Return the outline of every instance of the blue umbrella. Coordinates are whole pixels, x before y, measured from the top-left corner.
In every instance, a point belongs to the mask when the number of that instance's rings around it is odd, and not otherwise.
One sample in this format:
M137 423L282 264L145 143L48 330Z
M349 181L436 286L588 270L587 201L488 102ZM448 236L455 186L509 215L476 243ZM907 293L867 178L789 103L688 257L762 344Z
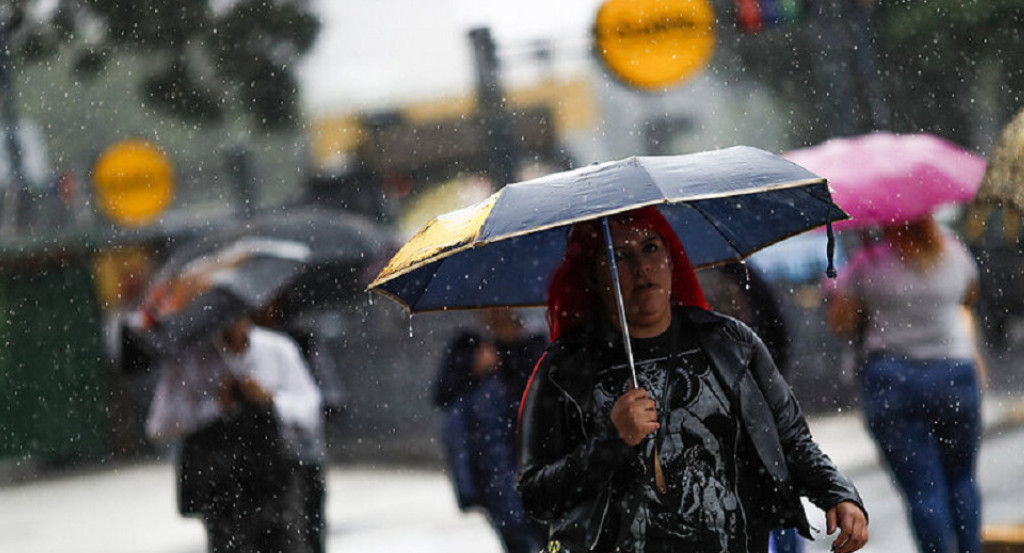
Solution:
M755 148L743 146L686 155L631 158L594 165L508 185L481 203L436 217L408 240L368 288L395 300L411 312L503 306L543 306L549 278L563 256L568 231L575 222L603 217L650 205L657 205L678 235L695 269L743 259L757 250L810 229L849 217L833 202L825 179L783 158Z

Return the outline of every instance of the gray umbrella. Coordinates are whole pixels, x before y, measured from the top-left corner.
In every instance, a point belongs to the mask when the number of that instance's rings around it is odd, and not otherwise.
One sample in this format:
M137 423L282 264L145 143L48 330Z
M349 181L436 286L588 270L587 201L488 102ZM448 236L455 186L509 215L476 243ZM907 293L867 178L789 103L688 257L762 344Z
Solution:
M242 314L261 310L273 302L289 314L312 308L323 308L352 297L367 279L365 271L375 269L387 243L386 232L363 216L344 211L313 207L281 209L261 214L249 220L239 221L178 248L160 268L150 285L137 316L126 327L124 350L140 350L151 356L167 355L186 348L209 336Z
M301 243L280 240L245 237L238 239L221 248L206 252L177 267L175 272L162 271L152 284L137 316L127 328L128 338L152 355L163 356L185 349L203 340L245 314L260 310L275 298L303 272L310 257L309 248Z

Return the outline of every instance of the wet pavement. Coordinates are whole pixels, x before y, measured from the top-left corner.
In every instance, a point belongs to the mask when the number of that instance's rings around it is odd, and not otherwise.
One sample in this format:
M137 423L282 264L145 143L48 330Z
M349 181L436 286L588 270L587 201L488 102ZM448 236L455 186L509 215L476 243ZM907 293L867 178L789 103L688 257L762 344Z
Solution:
M30 553L202 553L205 549L204 531L197 519L182 519L175 510L174 467L166 460L148 463L63 472L22 483L0 486L0 552ZM446 474L438 470L339 466L328 470L328 552L501 553L501 547L482 514L459 512ZM897 502L878 463L878 458L856 410L835 415L810 417L812 432L827 453L858 482L872 482L874 501L888 503L872 521L877 539L864 551L890 552L907 550L909 536ZM1024 419L1024 405L1018 396L987 395L984 413L988 437L1000 437L1006 429L1018 432ZM985 472L1006 473L1005 464L1018 460L998 459L1000 465ZM823 515L812 512L812 525L823 526ZM827 549L827 541L819 540L809 550ZM999 517L1013 516L1014 505L1010 503ZM1018 439L1024 444L1024 430Z
M169 462L158 462L76 474L0 488L0 551L24 553L201 553L205 551L205 533L199 520L180 518L175 507L174 468ZM376 469L345 467L328 471L328 552L501 552L501 547L481 514L460 514L446 476L441 472L426 470Z

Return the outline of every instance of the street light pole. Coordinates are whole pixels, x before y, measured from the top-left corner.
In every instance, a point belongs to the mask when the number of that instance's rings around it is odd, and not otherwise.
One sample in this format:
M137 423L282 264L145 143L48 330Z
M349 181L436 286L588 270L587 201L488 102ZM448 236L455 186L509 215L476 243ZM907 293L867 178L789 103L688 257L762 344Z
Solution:
M235 196L240 208L241 214L244 219L251 219L256 208L256 198L254 186L250 151L245 143L239 143L225 150L224 155L233 185Z
M476 64L478 109L485 128L488 146L488 158L489 176L496 188L515 181L518 159L514 148L512 119L506 107L495 45L488 27L472 29L469 33Z
M18 221L18 204L26 183L19 138L17 133L18 119L14 90L8 40L11 32L18 24L17 18L3 17L0 21L0 119L3 123L3 136L9 161L11 182L1 183L4 187L2 214L0 218L0 238L12 238L17 231Z

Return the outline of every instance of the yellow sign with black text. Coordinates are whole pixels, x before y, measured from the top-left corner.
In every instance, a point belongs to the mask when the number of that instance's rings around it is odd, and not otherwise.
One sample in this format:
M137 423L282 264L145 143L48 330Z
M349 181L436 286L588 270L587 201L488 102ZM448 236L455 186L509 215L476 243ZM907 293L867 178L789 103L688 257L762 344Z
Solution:
M151 222L169 206L173 196L173 167L164 154L155 146L142 140L123 140L112 145L103 152L94 166L93 180L98 204L112 221L127 226L143 226Z
M599 8L594 29L596 51L610 71L628 85L645 89L663 88L680 83L708 65L713 53L716 36L714 11L708 0L608 0Z

